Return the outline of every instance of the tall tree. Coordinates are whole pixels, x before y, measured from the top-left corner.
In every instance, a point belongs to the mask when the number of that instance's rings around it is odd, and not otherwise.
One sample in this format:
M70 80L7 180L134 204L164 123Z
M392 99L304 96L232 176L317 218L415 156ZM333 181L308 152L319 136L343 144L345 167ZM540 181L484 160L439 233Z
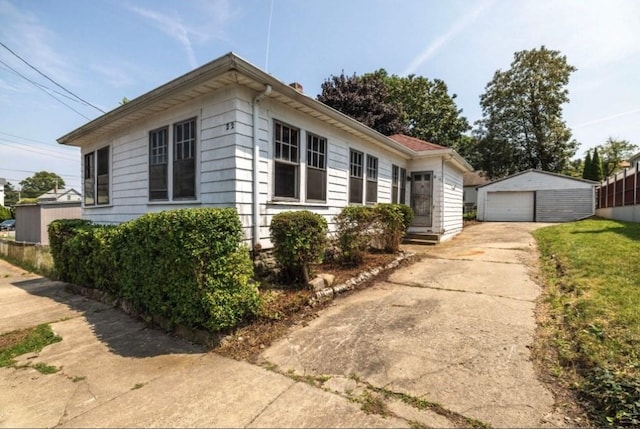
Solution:
M413 75L406 77L400 77L396 75L386 76L384 79L390 91L389 102L400 107L402 123L408 135L445 146L456 148L466 142L462 141L465 132L470 129L467 119L461 115L462 111L455 103L456 94L449 95L448 88L445 82L438 79L430 80L426 77Z
M436 79L432 81L424 77L412 75L405 77L390 75L383 68L360 76L346 77L343 72L340 76L332 76L324 82L318 100L367 125L386 135L402 133L438 144L456 148L463 143L464 133L470 129L468 122L461 114L454 101L456 94L449 95L447 86L443 81Z
M583 159L577 158L569 161L565 169L562 174L578 178L583 178L584 171L585 167L585 163Z
M595 147L600 150L600 154L602 161L603 177L607 177L619 171L623 168L623 162L627 160L632 156L634 152L638 150L638 146L635 145L626 140L620 140L609 137L605 144Z
M6 182L4 186L5 200L5 206L11 206L18 202L19 197L19 193L10 182Z
M44 171L40 171L29 177L23 180L19 183L22 188L22 198L34 198L55 188L61 189L65 187L65 181L58 175L56 173Z
M359 76L346 77L343 71L340 76L332 76L321 85L322 93L318 96L318 100L372 128L385 135L391 135L404 131L400 118L400 109L396 106L389 103L389 91L382 77L377 73Z
M585 157L583 170L582 174L582 178L591 180L593 169L592 160L590 152L591 151L587 151L587 153Z
M562 172L571 158L575 153L578 145L562 118L562 106L569 101L567 87L570 75L576 68L568 64L566 57L561 55L559 51L548 50L543 46L539 49L515 52L511 68L505 71L498 70L486 87L486 91L481 97L482 119L476 123L474 134L480 141L482 163L479 167L483 169L493 178L531 168L554 172Z
M591 164L591 174L590 180L598 181L602 181L604 178L603 168L601 160L598 152L598 148L596 147L593 154Z

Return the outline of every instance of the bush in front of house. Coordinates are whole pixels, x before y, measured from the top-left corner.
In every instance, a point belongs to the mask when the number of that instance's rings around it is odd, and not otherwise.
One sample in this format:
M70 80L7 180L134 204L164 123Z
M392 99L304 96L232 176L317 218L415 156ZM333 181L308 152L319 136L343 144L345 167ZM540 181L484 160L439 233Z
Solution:
M163 317L171 324L205 329L213 332L235 326L240 320L257 312L259 305L259 293L251 280L253 269L247 248L242 245L241 226L235 209L207 209L175 210L149 214L110 228L80 223L74 229L69 221L54 221L50 229L51 248L56 268L63 280L106 291L126 301L142 314Z
M389 253L394 253L398 251L402 238L412 221L413 217L413 212L410 207L403 204L379 203L372 208L376 216L376 228L379 232L379 237L382 242L383 250Z
M333 219L336 225L337 243L340 249L340 258L343 264L353 266L362 263L367 250L371 247L375 247L390 253L398 252L402 238L413 219L413 213L410 207L403 204L380 203L373 206L347 206Z
M340 251L340 259L343 264L354 266L363 262L367 250L370 244L377 216L372 206L346 206L339 214L335 216L334 220L336 227L337 240Z
M327 235L328 229L326 220L321 215L305 210L300 211L289 211L280 213L274 216L270 225L271 240L274 246L273 252L275 257L282 269L286 280L295 283L309 283L310 267L314 264L321 263L327 244Z

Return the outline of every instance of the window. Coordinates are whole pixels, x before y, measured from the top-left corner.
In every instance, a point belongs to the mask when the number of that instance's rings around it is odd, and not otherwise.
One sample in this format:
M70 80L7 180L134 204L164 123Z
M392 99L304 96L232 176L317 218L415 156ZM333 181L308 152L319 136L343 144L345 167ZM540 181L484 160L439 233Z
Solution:
M400 189L399 202L402 204L406 204L406 188L407 174L406 169L402 168L400 168Z
M299 130L295 128L290 127L279 122L275 122L274 133L274 198L298 199L298 182L299 160Z
M84 155L84 202L85 206L96 205L105 205L109 204L109 190L110 174L109 170L110 158L110 150L108 146Z
M94 152L84 155L84 205L95 205L95 161Z
M307 133L307 153L306 186L307 190L306 195L307 200L326 201L326 163L327 139Z
M373 156L367 155L367 173L366 196L366 203L377 203L377 190L378 168L378 158Z
M392 184L391 201L393 204L398 203L399 181L399 167L395 165L392 165L392 181L391 186Z
M149 137L149 200L168 200L168 127L164 127L150 132Z
M195 163L196 143L196 120L194 118L189 120L175 124L173 128L174 133L173 138L173 199L195 198L195 171L196 167Z
M349 192L349 203L363 203L363 153L354 150L350 150L350 169Z

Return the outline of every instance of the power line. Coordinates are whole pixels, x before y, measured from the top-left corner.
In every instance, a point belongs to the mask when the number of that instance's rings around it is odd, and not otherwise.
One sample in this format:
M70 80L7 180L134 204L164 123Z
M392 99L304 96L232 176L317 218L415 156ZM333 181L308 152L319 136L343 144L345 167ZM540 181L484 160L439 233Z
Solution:
M5 141L0 141L0 145L4 145L16 149L47 156L50 157L54 157L70 161L78 161L81 159L79 157L75 157L71 154L67 154L57 153L52 150L48 150L44 148L25 147L19 144L14 144L15 142L11 142L4 139L0 139Z
M60 84L55 81L51 78L32 65L3 43L1 41L0 44L2 46L32 69L47 79L66 92L81 101L87 105L92 107L102 113L106 113L106 112L89 102L80 97Z
M76 113L88 120L90 120L90 118L86 116L77 110L62 101L49 92L42 88L39 84L28 78L10 66L6 63L0 59L0 64L2 64L9 69L18 75L32 84L37 88L41 90L53 98L57 101Z
M27 173L37 173L41 171L22 170L18 169L3 168L0 170L5 170L9 171ZM79 179L80 177L80 173L77 175L73 175L55 174L63 178L66 177ZM14 179L12 180L16 180L18 179Z

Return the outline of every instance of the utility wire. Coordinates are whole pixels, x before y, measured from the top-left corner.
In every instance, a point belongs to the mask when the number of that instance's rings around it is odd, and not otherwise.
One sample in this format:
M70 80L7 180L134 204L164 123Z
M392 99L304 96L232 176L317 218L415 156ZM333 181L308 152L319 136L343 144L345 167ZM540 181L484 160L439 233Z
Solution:
M40 171L22 170L16 169L2 168L2 170L6 170L15 172L30 173L37 173ZM72 175L56 174L59 176L65 178L63 177L74 178L79 178L79 174L77 175ZM11 180L15 180L17 179L13 179Z
M84 103L89 106L94 108L102 113L106 113L105 111L85 100L55 81L51 78L42 72L19 55L3 43L1 41L0 44L2 46L16 57L32 69L66 92Z
M13 142L5 139L0 139L0 145L2 145L29 152L36 153L49 156L67 160L71 161L75 161L81 159L68 153L64 153L56 152L53 150L42 148L36 148L31 146L27 147L17 142Z
M91 119L72 107L62 101L49 92L44 89L37 83L22 74L10 66L6 63L0 59L0 64L3 64L4 66L32 84L37 88L41 90L54 99L76 113L88 120L92 120Z

